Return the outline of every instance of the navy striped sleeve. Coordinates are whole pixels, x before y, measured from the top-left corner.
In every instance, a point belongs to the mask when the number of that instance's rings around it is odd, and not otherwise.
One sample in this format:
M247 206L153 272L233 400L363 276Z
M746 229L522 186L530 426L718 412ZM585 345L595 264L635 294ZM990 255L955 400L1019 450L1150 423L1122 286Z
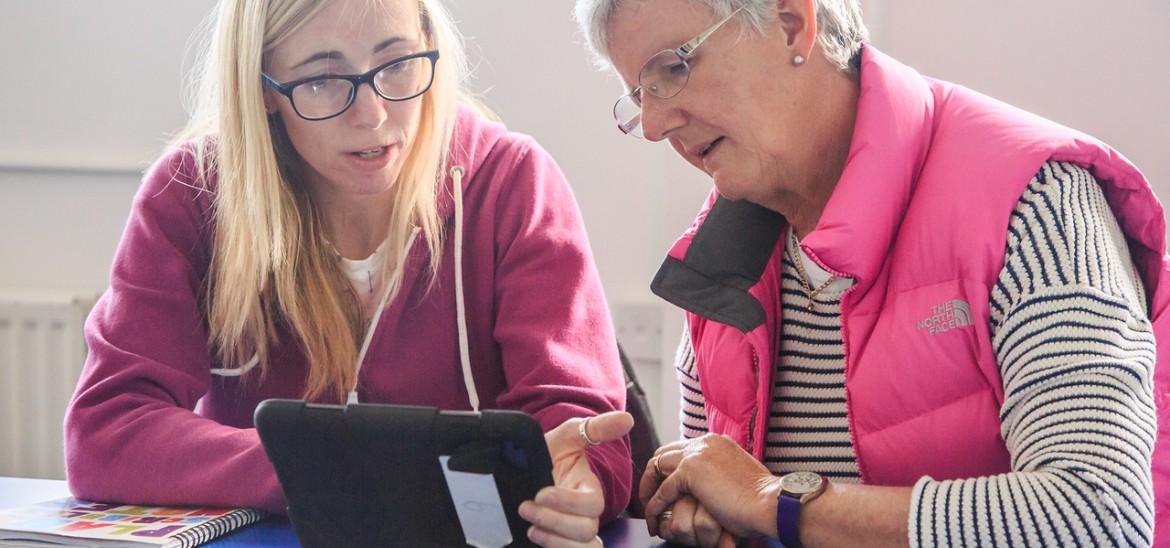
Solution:
M1005 396L1000 416L1014 471L999 476L951 481L920 480L914 488L910 525L911 546L1148 546L1152 543L1153 513L1151 458L1156 431L1152 387L1155 341L1145 310L1145 295L1120 228L1096 180L1084 169L1071 164L1050 162L1038 173L1021 198L1011 218L1004 267L991 297L993 346L999 361Z

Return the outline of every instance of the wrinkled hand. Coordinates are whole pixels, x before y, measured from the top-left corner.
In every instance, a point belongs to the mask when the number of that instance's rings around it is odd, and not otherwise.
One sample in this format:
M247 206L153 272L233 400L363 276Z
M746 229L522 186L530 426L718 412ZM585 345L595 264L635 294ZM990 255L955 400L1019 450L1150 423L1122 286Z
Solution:
M735 537L723 529L711 513L706 510L695 498L689 495L684 495L673 503L662 513L655 516L656 529L651 528L651 533L673 543L706 548L734 548L736 544ZM647 470L646 474L654 474L654 470Z
M540 490L534 500L523 502L519 508L519 515L533 524L528 533L529 539L542 546L559 547L601 546L598 536L599 517L604 509L605 501L601 484L590 468L585 452L589 445L579 434L579 423L586 419L574 418L566 421L545 435L553 465L554 485ZM592 441L602 443L618 439L627 433L633 425L634 417L623 411L612 411L588 419L586 433Z
M685 535L692 535L697 546L725 546L729 536L744 538L775 535L776 499L780 491L779 480L770 471L728 437L709 434L698 438L671 443L660 448L648 464L639 487L639 497L644 501L647 523L651 534L680 535L678 542L687 541ZM670 508L672 512L671 522L678 518L677 505L682 505L684 519L690 519L692 525L674 524L664 525L660 514ZM713 542L713 527L706 521L710 518L724 531Z

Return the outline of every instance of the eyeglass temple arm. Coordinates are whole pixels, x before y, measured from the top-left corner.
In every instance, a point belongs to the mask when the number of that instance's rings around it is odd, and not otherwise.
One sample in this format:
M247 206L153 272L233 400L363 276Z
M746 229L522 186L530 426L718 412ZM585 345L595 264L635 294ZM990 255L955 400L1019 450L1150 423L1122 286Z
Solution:
M263 73L261 73L262 83L274 89L283 93L284 91L283 86L279 83L274 80L270 77Z
M703 41L744 8L741 6L733 11L727 16L691 40L679 47L675 52L683 59L687 58Z

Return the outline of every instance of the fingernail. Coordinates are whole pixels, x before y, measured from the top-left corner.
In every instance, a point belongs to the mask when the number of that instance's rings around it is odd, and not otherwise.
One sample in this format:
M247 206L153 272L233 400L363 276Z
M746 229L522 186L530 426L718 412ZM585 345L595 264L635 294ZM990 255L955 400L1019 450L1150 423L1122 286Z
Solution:
M546 487L538 492L535 498L535 502L541 504L548 504L553 496L552 491Z

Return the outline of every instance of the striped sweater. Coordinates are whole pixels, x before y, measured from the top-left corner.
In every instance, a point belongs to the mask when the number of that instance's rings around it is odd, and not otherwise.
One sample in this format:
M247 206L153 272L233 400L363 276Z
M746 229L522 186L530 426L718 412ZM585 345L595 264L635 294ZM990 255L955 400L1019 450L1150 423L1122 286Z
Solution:
M1153 524L1150 440L1156 430L1152 392L1155 341L1145 314L1145 296L1120 230L1098 185L1088 172L1070 164L1052 162L1045 165L1025 190L1012 215L1003 269L991 296L991 334L1003 383L1002 432L1012 457L1012 472L993 477L943 481L923 477L914 487L909 525L911 546L1068 546L1150 545ZM813 470L841 483L861 481L846 418L840 300L851 281L839 279L817 295L811 312L795 266L790 242L783 261L782 301L784 320L764 463L775 475L795 470ZM686 330L676 360L682 390L681 433L686 439L707 433L704 403ZM801 261L814 288L829 276L806 257Z

